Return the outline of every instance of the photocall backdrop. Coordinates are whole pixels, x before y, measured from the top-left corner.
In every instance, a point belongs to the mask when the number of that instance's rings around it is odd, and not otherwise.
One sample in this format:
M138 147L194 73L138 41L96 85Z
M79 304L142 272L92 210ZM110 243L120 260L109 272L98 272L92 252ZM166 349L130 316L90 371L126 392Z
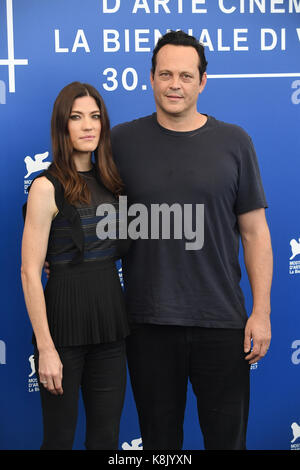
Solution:
M208 84L199 99L199 111L242 126L252 137L257 153L269 206L266 213L271 232L274 255L274 277L272 291L272 342L267 357L251 367L251 402L248 433L248 449L300 449L300 311L300 227L299 223L300 125L300 0L87 0L0 0L0 41L1 185L1 304L0 335L0 449L38 449L41 443L42 425L37 379L32 360L31 327L25 308L20 279L20 254L23 225L21 208L27 197L27 187L35 176L51 162L50 119L53 103L59 91L67 84L75 80L91 83L101 92L107 105L112 126L153 112L155 108L149 79L152 50L158 38L169 29L181 29L193 35L206 46ZM129 378L120 432L120 449L142 449L142 444ZM203 449L203 442L197 419L196 401L189 387L184 432L184 449ZM83 449L84 435L83 405L81 401L74 449ZM251 313L251 293L244 266L242 284L248 309Z

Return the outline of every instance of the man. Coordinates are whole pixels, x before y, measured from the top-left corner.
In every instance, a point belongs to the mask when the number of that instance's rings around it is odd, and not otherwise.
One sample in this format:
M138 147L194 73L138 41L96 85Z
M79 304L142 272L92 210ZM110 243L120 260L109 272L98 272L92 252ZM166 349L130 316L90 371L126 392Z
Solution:
M183 441L183 425L188 378L197 399L199 419L206 449L246 449L246 433L249 403L249 366L266 355L270 341L270 293L272 274L272 252L269 232L265 217L266 202L254 149L250 138L240 127L224 123L197 111L197 101L206 84L206 61L203 48L196 39L181 32L171 31L159 40L153 53L151 79L157 112L149 116L116 126L112 132L113 152L125 186L128 204L141 203L150 209L153 204L181 204L204 205L204 242L201 249L186 250L186 240L172 239L136 239L123 262L126 301L132 329L127 345L129 371L138 413L144 449L181 449ZM253 295L253 308L249 319L245 311L244 300L239 284L241 274L238 257L240 235L242 241L245 263Z

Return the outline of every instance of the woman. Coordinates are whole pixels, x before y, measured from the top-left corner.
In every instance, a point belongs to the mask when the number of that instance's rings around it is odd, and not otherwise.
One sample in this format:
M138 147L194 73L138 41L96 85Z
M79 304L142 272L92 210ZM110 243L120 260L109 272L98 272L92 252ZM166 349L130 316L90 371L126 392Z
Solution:
M33 329L36 368L38 372L43 415L44 437L41 449L72 449L76 425L79 391L81 387L86 415L86 438L85 445L87 449L117 449L120 418L123 404L126 381L126 368L124 339L129 332L121 287L115 262L121 255L117 240L98 240L96 233L97 218L96 211L98 204L107 203L117 205L117 197L121 192L122 184L111 155L109 119L103 100L97 91L91 85L74 82L62 89L55 102L51 122L53 161L49 168L38 176L32 183L28 197L22 245L22 264L21 273L25 301ZM41 275L45 259L50 263L50 276L44 291L42 286Z

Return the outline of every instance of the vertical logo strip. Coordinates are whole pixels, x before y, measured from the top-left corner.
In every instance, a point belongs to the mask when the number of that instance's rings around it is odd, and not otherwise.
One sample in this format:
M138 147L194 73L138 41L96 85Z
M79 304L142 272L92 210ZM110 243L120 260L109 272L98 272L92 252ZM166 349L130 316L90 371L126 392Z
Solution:
M15 93L15 65L28 65L28 59L15 59L14 54L14 40L13 17L13 7L12 0L6 0L6 5L7 27L7 59L0 59L0 65L4 65L8 66L9 86L9 93Z

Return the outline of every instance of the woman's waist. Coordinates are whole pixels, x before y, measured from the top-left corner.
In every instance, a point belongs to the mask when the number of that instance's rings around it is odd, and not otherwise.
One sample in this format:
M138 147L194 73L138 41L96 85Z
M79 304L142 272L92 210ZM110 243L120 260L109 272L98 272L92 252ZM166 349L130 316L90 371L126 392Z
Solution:
M92 273L96 271L111 270L116 270L116 258L109 258L102 260L86 260L82 262L77 264L73 264L69 262L65 263L50 263L50 275L49 279L59 276L71 276Z

